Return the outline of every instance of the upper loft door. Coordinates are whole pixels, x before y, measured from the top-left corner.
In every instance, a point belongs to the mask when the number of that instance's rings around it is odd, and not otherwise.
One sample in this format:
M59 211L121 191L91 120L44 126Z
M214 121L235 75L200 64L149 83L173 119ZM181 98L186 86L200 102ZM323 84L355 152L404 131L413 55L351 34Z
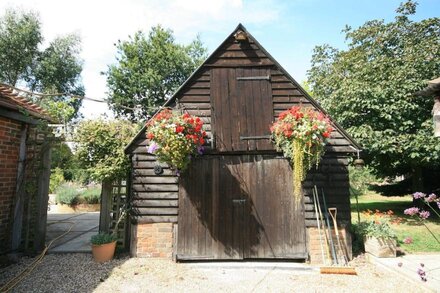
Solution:
M270 132L269 128L273 118L273 112L272 93L269 68L211 68L211 93L213 133L215 149L221 152L273 150L273 146L270 141Z

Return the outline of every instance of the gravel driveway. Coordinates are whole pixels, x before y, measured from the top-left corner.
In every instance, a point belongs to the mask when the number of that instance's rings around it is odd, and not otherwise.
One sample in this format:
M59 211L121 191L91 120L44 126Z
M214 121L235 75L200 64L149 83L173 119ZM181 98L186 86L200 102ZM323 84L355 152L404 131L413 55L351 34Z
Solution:
M121 258L102 264L95 263L90 254L51 254L46 256L40 265L28 276L11 291L14 292L327 292L421 292L420 288L394 274L376 267L360 257L352 262L358 272L358 276L342 275L321 275L315 271L301 271L270 267L257 269L250 267L238 268L222 267L208 268L193 264L180 264L167 260L131 258ZM24 268L33 259L23 258L19 263L0 270L0 286Z

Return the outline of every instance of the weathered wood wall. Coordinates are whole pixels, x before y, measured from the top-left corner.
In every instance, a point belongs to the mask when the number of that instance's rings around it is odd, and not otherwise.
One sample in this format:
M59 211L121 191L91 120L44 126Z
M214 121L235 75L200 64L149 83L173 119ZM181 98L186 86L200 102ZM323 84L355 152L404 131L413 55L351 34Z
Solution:
M300 87L260 45L251 38L249 43L239 44L231 35L176 93L167 105L199 117L205 122L204 128L208 135L206 151L209 156L263 154L279 155L269 140L250 141L242 142L240 136L269 134L269 124L277 118L281 112L297 105L305 107L319 107L317 103L309 98ZM170 222L177 222L179 211L179 178L164 164L158 163L153 155L147 153L148 141L144 130L128 148L133 167L132 178L132 198L137 221L141 223ZM350 223L349 183L348 178L348 154L353 152L353 143L336 123L326 148L326 154L317 170L312 170L303 184L305 221L306 227L316 227L316 220L312 198L312 186L317 185L320 192L323 187L326 196L328 207L336 207L338 211L338 221L342 224ZM153 169L155 165L160 165L165 169L162 174L156 175ZM247 133L251 127L246 127L249 119L254 129L253 133ZM251 97L258 97L257 101ZM285 193L292 193L289 189Z

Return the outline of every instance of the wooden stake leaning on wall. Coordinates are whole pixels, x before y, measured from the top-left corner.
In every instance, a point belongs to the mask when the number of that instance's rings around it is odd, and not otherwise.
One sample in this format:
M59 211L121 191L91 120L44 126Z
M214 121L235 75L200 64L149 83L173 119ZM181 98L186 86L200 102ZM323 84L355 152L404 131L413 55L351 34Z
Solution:
M320 204L319 195L318 190L316 185L315 184L314 189L317 200L317 205L323 232L325 241L324 241L326 248L326 253L327 259L330 265L332 264L332 260L330 248L329 243L329 235L327 235L326 225L324 219Z
M338 264L338 260L333 239L329 217L327 207L324 192L322 188L322 190L323 201L324 207L325 215L327 227L329 238L331 251L333 258L333 264Z
M348 258L346 255L339 237L339 230L337 224L337 219L336 221L337 215L337 208L333 207L334 208L328 208L329 213L332 218L335 229L335 232L339 248L344 258L345 264L346 265L348 265Z
M313 199L314 206L317 224L319 237L321 252L322 259L322 263L325 264L324 247L323 247L321 231L321 224L319 218L319 213L317 205L317 194L315 194L316 185L314 188L312 189Z
M320 273L323 274L340 274L357 275L355 268L351 267L348 266L348 262L346 262L346 266L338 266L338 261L337 257L334 243L332 239L330 223L329 222L329 218L327 210L327 206L325 198L324 190L322 189L323 200L324 206L326 213L326 219L330 237L332 252L336 265L332 266L320 267ZM337 230L337 224L335 220L335 229L336 235L338 235Z

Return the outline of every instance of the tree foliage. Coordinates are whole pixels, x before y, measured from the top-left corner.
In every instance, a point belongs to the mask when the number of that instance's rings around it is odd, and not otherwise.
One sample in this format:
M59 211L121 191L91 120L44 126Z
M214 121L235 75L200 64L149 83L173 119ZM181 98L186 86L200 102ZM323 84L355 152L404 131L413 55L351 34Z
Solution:
M82 62L79 55L81 50L81 41L78 35L71 34L53 39L45 49L41 49L43 42L40 19L38 13L16 10L8 10L0 20L0 81L13 86L22 85L28 86L30 90L45 93L64 93L76 95L84 95L84 88L80 77L82 70ZM39 103L55 117L63 121L68 121L77 115L81 103L81 99L70 99L67 95L47 98L39 98L34 101Z
M425 19L417 22L410 19L411 15L415 14L417 2L407 1L396 10L397 14L393 22L386 23L382 20L370 20L355 30L347 26L344 31L348 42L348 49L340 50L324 45L315 47L312 59L312 67L308 73L309 81L313 89L314 95L328 112L353 136L365 147L367 158L379 173L383 175L405 174L423 166L431 166L440 164L440 142L433 137L431 108L433 104L432 99L419 97L413 94L426 86L426 81L438 77L440 70L440 18Z
M79 168L86 170L92 179L97 181L110 180L117 178L125 178L130 163L124 153L124 148L134 136L139 127L129 122L120 120L107 121L99 119L97 120L85 120L80 123L74 137L76 143L75 154Z
M109 92L108 102L111 108L115 111L117 116L125 116L132 120L143 120L148 115L156 111L174 92L206 58L206 49L198 37L188 45L181 45L176 43L172 32L156 25L147 35L140 31L129 37L129 41L120 41L115 45L118 51L117 63L109 66L106 73ZM135 113L132 109L136 107L141 107L139 113Z

